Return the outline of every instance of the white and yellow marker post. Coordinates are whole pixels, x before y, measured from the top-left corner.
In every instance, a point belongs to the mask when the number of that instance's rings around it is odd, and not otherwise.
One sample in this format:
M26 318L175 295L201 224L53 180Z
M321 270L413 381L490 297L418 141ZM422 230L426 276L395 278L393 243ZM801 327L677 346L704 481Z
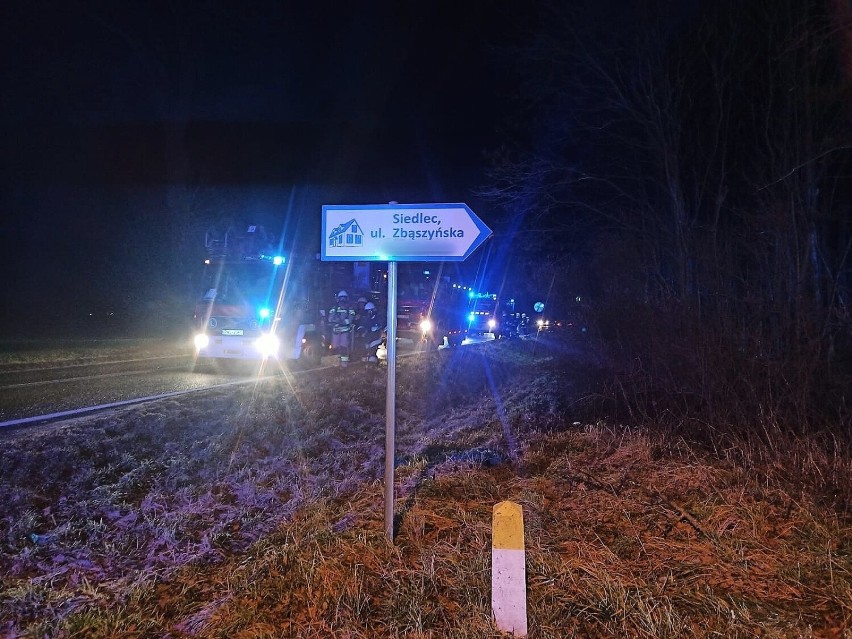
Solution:
M510 501L504 501L495 505L493 509L492 552L492 610L497 627L502 631L512 633L517 637L527 637L526 582L523 513L520 505Z

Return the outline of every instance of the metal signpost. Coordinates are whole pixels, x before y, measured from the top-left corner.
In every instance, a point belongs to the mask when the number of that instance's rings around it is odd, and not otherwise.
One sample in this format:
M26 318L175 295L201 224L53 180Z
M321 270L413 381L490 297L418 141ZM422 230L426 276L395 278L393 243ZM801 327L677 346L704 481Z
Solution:
M322 244L321 259L325 261L388 261L387 352L388 378L387 376L384 513L385 532L389 542L393 541L394 470L397 284L397 261L464 261L492 232L466 204L403 204L391 203L383 205L323 205L322 210Z

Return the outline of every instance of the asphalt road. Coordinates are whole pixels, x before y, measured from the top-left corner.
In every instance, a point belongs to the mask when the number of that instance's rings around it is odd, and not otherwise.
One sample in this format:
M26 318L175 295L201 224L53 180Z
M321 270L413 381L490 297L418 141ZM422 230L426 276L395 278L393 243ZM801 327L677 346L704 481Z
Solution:
M52 366L45 365L21 370L0 370L0 423L42 415L52 414L171 393L204 388L232 381L249 375L230 373L221 373L208 368L193 369L191 357L160 357L92 364Z
M186 353L175 355L173 350L166 349L163 355L139 357L129 351L125 353L112 349L109 355L91 362L51 362L49 356L32 363L0 364L0 427L17 426L23 421L30 424L45 420L35 419L42 416L62 417L74 412L142 400L146 400L228 384L248 383L257 377L256 365L242 365L235 363L224 370L209 364L195 364L192 356ZM266 366L262 374L273 375L285 370L296 371L307 370L301 362L287 362L282 365L275 363ZM335 365L336 357L324 357L322 367ZM399 357L411 352L411 347L400 343ZM489 338L476 338L474 342L485 341Z

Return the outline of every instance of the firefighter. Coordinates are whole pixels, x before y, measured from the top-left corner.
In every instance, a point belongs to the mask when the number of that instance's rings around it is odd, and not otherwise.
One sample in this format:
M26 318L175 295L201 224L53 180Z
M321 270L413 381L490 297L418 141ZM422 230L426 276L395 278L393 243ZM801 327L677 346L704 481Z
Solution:
M349 362L352 349L355 324L355 309L349 304L348 295L344 289L338 292L336 305L329 310L327 321L331 331L332 347L339 355L339 363L341 367L346 367Z
M376 351L382 340L382 333L384 329L384 325L373 302L367 302L365 306L359 322L357 331L359 338L359 343L363 346L362 353L362 361L377 362Z
M356 316L360 318L360 316L364 314L365 307L368 301L364 296L360 296L357 301L355 311L356 309Z

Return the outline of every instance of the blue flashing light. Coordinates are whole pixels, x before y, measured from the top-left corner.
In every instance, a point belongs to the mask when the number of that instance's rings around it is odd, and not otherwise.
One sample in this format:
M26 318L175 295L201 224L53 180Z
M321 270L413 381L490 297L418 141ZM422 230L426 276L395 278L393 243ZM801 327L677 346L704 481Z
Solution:
M264 308L260 308L258 312L259 317L263 319L267 319L270 315L270 309L265 307Z
M272 260L275 266L279 266L284 263L284 257L282 256L274 256Z
M474 291L470 291L468 294L468 297L471 299L473 299L476 295Z
M468 316L468 320L472 322L473 321L475 320L475 313L471 312Z

